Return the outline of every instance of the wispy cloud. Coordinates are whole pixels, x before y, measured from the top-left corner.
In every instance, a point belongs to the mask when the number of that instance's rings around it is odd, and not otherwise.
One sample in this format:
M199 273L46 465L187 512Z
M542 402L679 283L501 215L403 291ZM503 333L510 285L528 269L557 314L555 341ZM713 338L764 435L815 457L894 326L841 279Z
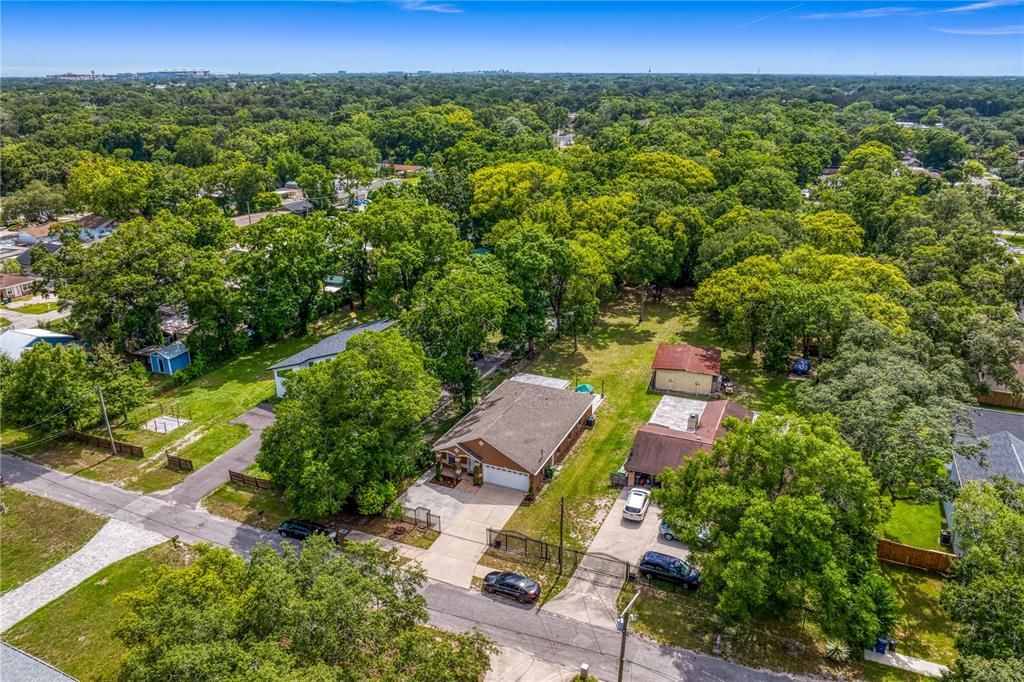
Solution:
M734 27L734 29L744 28L745 27L765 20L793 10L803 6L804 3L800 3L793 6L755 19Z
M1024 25L1009 25L1005 26L974 28L934 28L931 30L949 34L980 36L996 36L1019 35L1024 35Z
M423 11L439 13L461 13L462 9L451 3L443 2L434 2L430 0L403 0L400 4L403 9L410 11Z
M982 0L982 1L941 10L944 13L952 13L969 12L1007 6L1013 6L1021 4L1022 0Z
M805 15L801 18L808 19L866 19L886 17L905 13L911 11L911 7L895 6L872 8L842 12L833 12L817 13Z

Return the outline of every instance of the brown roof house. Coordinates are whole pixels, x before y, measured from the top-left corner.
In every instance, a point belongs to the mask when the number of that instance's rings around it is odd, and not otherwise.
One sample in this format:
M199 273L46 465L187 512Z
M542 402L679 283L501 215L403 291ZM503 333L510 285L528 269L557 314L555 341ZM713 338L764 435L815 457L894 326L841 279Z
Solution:
M0 274L0 296L9 299L17 298L31 293L33 284L37 278L22 275Z
M687 344L660 344L656 352L652 368L653 372L652 385L654 390L667 392L709 396L719 391L721 386L721 352L717 349L694 346Z
M755 413L729 400L718 400L707 402L664 395L649 422L638 430L632 448L625 464L628 485L656 486L658 476L666 469L679 467L685 459L702 450L710 451L715 440L727 433L722 424L727 417L734 417L745 420L754 420Z
M441 477L457 480L468 475L484 483L509 487L528 493L536 492L543 484L546 469L562 461L583 429L594 408L595 395L571 391L566 381L561 388L549 382L537 382L514 377L505 381L487 396L436 443L433 448Z

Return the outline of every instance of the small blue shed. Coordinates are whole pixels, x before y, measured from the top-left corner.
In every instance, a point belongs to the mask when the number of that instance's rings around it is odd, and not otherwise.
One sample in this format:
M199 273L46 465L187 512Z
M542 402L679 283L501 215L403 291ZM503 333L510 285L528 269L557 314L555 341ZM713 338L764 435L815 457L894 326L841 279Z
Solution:
M150 370L155 373L167 375L172 375L190 366L191 360L187 346L182 341L176 341L156 350L148 355Z

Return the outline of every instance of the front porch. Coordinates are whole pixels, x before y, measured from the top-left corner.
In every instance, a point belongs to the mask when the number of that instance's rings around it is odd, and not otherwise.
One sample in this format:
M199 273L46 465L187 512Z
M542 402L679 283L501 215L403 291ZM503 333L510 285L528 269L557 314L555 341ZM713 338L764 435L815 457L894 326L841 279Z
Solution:
M435 453L435 481L447 487L473 492L477 490L482 483L482 463L471 455L462 451L443 451Z

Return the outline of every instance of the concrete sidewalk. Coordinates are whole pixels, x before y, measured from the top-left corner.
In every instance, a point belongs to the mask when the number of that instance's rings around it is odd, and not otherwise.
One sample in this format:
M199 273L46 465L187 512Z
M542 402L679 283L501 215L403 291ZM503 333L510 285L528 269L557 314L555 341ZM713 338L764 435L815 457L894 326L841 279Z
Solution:
M4 631L107 566L129 556L165 541L165 536L117 520L111 519L85 546L60 563L0 598L0 632Z

